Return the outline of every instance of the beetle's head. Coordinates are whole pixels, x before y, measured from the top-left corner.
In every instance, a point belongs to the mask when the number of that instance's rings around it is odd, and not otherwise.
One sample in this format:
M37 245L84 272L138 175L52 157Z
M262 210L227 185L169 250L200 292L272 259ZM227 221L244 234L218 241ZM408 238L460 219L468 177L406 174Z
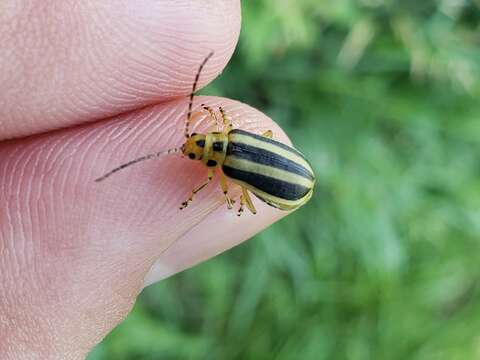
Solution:
M182 151L185 156L192 160L200 160L203 155L205 145L205 141L206 135L193 133L187 138L185 142L181 148Z

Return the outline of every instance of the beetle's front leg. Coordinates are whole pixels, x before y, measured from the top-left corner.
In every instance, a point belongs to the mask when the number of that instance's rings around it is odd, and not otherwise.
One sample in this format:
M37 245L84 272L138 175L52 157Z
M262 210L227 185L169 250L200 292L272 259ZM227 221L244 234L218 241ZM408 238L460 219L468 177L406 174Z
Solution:
M220 183L223 193L225 197L228 209L232 209L232 207L235 201L229 197L228 192L228 185L226 176L222 173L220 179Z
M217 127L217 130L220 126L220 122L219 119L218 119L216 114L212 107L208 106L204 104L201 104L202 108L208 112L210 116L214 121Z
M188 205L193 199L194 195L204 188L213 178L213 169L208 169L208 178L206 182L197 187L193 190L192 191L190 197L185 201L181 204L180 209L181 210L185 209Z

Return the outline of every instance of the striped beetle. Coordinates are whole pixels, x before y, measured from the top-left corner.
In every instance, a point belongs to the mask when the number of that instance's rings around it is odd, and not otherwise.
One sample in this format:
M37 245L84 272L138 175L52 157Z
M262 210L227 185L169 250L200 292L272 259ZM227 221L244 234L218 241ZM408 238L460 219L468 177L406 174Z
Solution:
M139 162L169 154L179 153L193 160L200 160L208 168L208 177L206 181L192 191L188 199L181 204L180 209L184 209L193 199L194 195L206 186L213 178L215 168L221 168L220 177L220 184L229 210L233 207L234 201L228 194L227 177L241 187L240 206L237 214L241 216L245 204L252 213L256 215L256 210L248 192L252 192L257 197L269 205L282 210L291 210L299 207L306 203L312 196L315 180L313 170L302 154L295 149L272 139L272 130L259 135L239 129L232 129L230 118L222 107L218 108L219 115L210 107L202 104L202 111L207 111L212 120L219 126L221 117L223 124L223 131L212 132L205 134L189 133L189 128L192 117L193 100L200 74L207 61L212 57L213 51L202 62L196 75L190 97L184 133L186 140L181 147L146 155L121 165L94 181L102 181L116 172Z

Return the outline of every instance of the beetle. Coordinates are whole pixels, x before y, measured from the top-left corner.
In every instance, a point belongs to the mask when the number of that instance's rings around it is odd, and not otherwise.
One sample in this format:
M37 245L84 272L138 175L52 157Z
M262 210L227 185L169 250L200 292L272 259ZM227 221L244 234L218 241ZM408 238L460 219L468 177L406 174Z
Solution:
M249 192L269 205L282 210L291 210L299 207L306 203L312 196L315 182L315 175L304 155L294 148L272 139L273 134L270 130L260 135L240 129L233 129L230 118L221 106L217 109L201 104L201 110L207 112L211 119L215 121L218 131L211 132L204 134L190 133L189 129L192 118L193 99L201 72L208 60L214 55L211 51L201 64L195 77L189 101L184 133L185 141L181 147L146 155L121 165L95 180L99 182L104 180L113 174L127 167L142 161L170 154L178 153L195 161L201 161L207 168L207 180L192 190L190 196L181 204L180 209L185 209L193 199L196 194L205 187L213 179L216 168L220 168L220 185L228 208L231 210L235 201L228 194L228 179L241 187L240 205L236 215L241 216L245 205L255 215L256 209L250 197Z

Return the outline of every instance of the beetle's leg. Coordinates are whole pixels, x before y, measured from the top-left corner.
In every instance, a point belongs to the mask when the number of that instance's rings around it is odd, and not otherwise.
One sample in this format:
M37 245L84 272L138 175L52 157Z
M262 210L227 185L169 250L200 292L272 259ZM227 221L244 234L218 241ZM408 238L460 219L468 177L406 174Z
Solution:
M244 210L245 200L243 194L240 197L240 205L239 209L237 213L237 216L241 216L241 214L242 214Z
M264 137L271 139L273 136L273 132L270 130L267 131L262 134L263 138Z
M226 135L227 134L232 130L231 117L227 115L224 109L220 106L219 109L220 112L222 117L224 129L223 131Z
M228 192L228 188L227 179L225 175L223 174L221 174L220 179L220 183L223 193L225 197L228 209L232 209L233 204L235 201L229 197Z
M213 120L214 120L218 129L220 126L220 121L219 121L215 112L212 107L208 106L204 104L201 104L202 108L208 112Z
M248 209L254 214L257 212L250 197L248 192L246 188L242 187L242 193L243 197Z
M202 184L194 189L195 190L192 190L190 197L180 205L180 210L182 210L188 206L189 202L191 202L192 201L195 194L197 193L207 185L213 178L213 171L212 169L208 169L208 177L207 181Z

